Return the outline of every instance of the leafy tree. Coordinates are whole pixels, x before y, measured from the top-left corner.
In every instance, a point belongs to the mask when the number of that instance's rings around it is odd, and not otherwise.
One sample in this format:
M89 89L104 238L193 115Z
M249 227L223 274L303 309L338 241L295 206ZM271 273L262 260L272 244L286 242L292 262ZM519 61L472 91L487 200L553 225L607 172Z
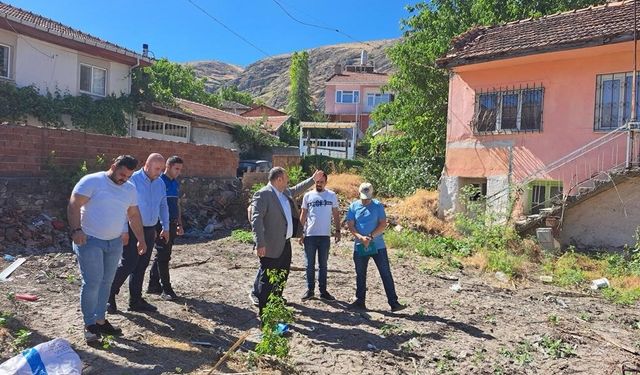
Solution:
M289 89L287 111L296 121L308 121L312 118L313 112L312 100L309 91L309 74L308 53L304 51L302 52L294 52L291 59L290 74L290 84Z
M249 93L238 90L237 86L224 86L219 89L217 93L221 100L228 100L243 104L249 106L253 105L254 101L253 97Z
M232 133L234 141L239 147L241 159L253 159L263 157L264 154L271 150L272 147L285 145L275 137L262 131L256 123L256 125L238 126L234 128Z
M204 79L198 79L191 67L171 62L165 58L156 61L153 65L134 70L132 85L132 94L137 102L156 102L171 105L175 104L175 99L180 98L196 102L214 107L219 107L219 97L206 91Z
M605 2L602 0L435 0L406 7L411 15L400 23L404 38L387 52L396 69L385 90L395 93L395 100L377 107L373 114L374 121L378 123L393 123L401 135L389 136L377 142L387 144L387 148L371 147L370 155L378 164L385 163L392 165L404 164L411 168L421 167L422 172L438 176L443 167L445 147L448 83L448 71L435 67L435 60L445 54L452 38L477 25L490 25L584 7ZM417 160L426 164L417 165ZM418 185L412 189L424 186ZM432 178L427 181L436 181Z

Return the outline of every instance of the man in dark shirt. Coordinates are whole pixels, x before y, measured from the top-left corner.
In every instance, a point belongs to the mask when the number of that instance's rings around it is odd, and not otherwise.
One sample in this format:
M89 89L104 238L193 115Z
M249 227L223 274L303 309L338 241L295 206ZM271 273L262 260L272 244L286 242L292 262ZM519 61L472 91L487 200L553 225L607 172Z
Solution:
M178 297L172 288L170 281L169 264L173 244L176 236L180 236L184 234L179 201L179 195L180 184L176 179L181 173L183 166L183 159L177 156L173 156L167 159L164 173L160 176L166 186L166 190L167 202L169 210L170 233L168 242L158 236L155 246L156 255L151 268L148 288L146 293L155 294L160 294L162 299L169 300L173 300Z

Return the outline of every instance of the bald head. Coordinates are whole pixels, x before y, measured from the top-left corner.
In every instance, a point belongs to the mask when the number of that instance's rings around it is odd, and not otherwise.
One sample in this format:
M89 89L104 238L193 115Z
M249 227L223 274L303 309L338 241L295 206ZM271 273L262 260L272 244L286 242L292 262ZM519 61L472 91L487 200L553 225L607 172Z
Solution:
M159 177L164 167L165 162L165 158L161 154L157 153L151 153L148 157L143 168L144 171L151 180L153 180Z

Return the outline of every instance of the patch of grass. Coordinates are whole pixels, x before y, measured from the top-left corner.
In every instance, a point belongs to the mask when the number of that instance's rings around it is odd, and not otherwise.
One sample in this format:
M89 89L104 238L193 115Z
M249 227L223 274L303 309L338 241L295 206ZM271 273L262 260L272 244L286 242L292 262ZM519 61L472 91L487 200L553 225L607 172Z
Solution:
M30 341L30 337L32 333L32 332L24 328L18 330L15 334L13 343L16 348L23 349L29 346Z
M450 237L432 236L428 235L412 230L405 230L399 231L392 230L385 233L385 242L387 246L394 249L403 250L414 251L423 256L428 257L441 258L450 257L454 255L461 256L469 255L470 251L464 242Z
M544 353L550 357L555 359L573 357L577 355L576 351L574 346L567 342L561 339L556 339L547 335L545 335L537 342L538 346L542 349Z
M403 329L400 325L392 324L384 324L380 329L381 336L388 337L401 334L404 330Z
M603 297L609 301L619 305L629 306L635 304L640 298L640 289L630 289L628 290L612 288L606 288L602 290Z
M506 250L494 250L487 252L487 263L486 270L493 272L500 271L511 277L522 276L524 267L523 266L525 260L523 256L516 255Z
M253 243L254 241L252 232L240 229L235 229L237 230L232 231L231 237L235 240L242 243Z
M513 359L518 365L522 366L532 362L533 360L532 351L533 353L533 346L530 342L525 340L517 345L517 346L513 351L509 350L505 347L501 347L498 352L505 357L509 359Z
M437 363L436 364L436 370L438 374L443 374L452 372L454 370L452 362L455 358L452 354L451 350L446 349L443 353L442 357L438 359Z
M579 316L580 319L586 322L591 322L594 320L593 317L593 316L586 312L581 312Z
M587 281L586 275L582 266L586 265L584 259L580 262L580 257L575 252L570 250L558 258L557 259L548 261L546 267L547 271L552 272L554 277L554 283L561 286L577 286Z
M7 325L9 320L12 316L12 314L8 312L6 312L0 311L0 327L3 327Z
M548 316L547 319L548 322L553 325L557 325L559 323L559 319L557 315L553 314L552 314Z

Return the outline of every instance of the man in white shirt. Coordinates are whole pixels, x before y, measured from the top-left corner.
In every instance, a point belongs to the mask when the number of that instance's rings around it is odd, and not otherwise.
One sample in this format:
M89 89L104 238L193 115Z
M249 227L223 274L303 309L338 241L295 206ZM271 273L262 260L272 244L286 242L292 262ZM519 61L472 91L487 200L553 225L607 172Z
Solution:
M105 319L109 290L122 254L124 234L122 230L128 219L133 232L140 238L144 234L138 204L136 189L128 180L137 166L137 160L128 154L117 157L108 171L95 173L84 176L75 186L71 195L67 210L67 215L73 242L73 249L76 254L82 276L80 303L85 326L85 340L89 343L96 343L102 335L118 335L122 333L121 329L113 326ZM140 254L147 251L147 245L143 241L132 244Z
M332 217L334 225L334 236L336 242L340 241L340 218L337 195L333 191L325 189L327 182L327 174L323 172L315 184L315 190L306 193L303 198L300 222L304 229L304 235L300 242L304 244L306 263L307 292L301 297L303 301L314 297L315 283L315 263L317 254L319 266L318 279L320 294L320 298L326 300L336 300L327 290L327 265L330 245L331 225Z

